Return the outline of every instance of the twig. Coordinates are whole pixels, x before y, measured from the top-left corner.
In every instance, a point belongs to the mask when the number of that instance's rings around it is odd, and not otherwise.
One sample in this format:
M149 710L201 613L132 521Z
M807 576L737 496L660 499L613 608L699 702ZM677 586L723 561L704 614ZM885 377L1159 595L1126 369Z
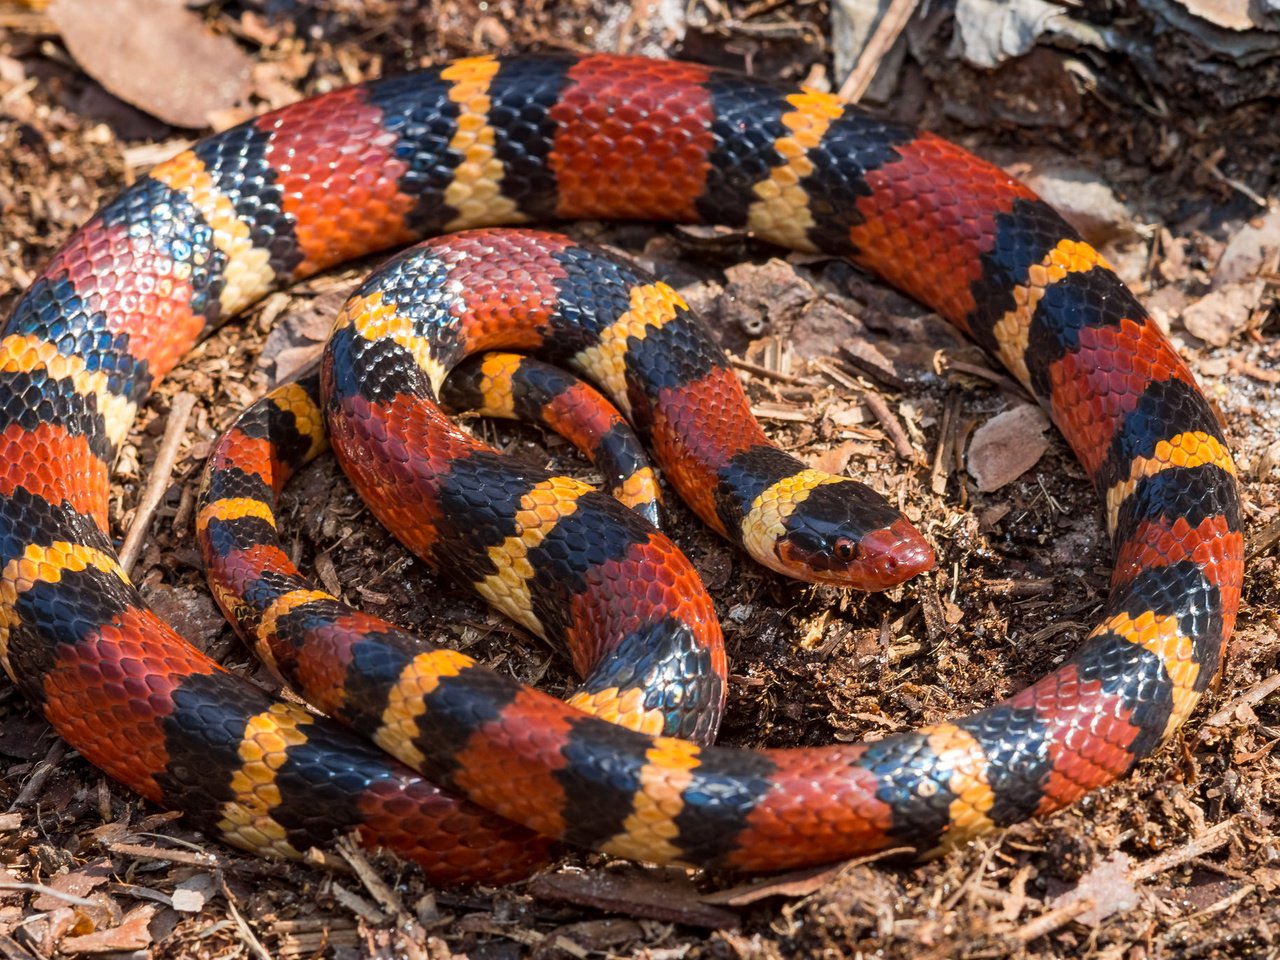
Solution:
M403 921L413 921L408 913L397 893L382 880L355 842L350 837L342 837L337 844L337 852L350 866L366 890L383 909Z
M1245 900L1257 890L1257 886L1251 882L1245 885L1202 910L1196 913L1174 922L1164 934L1165 941L1170 942L1177 937L1180 928L1189 924L1232 908Z
M845 102L857 103L870 85L881 62L891 49L901 34L918 4L918 0L892 0L860 54L855 65L841 86L838 95Z
M48 779L64 758L68 750L67 744L60 739L54 742L46 754L45 758L36 765L33 774L10 805L8 811L15 811L26 807L39 795Z
M1242 181L1224 174L1220 169L1218 165L1225 153L1225 148L1219 148L1202 164L1203 168L1213 176L1246 197L1259 207L1265 210L1272 209L1267 199L1255 191Z
M355 841L352 836L343 836L337 842L337 852L349 865L365 889L382 908L396 920L396 926L402 937L405 960L426 960L427 952L417 945L426 943L426 933L419 921L406 910L400 897L377 873Z
M0 882L0 890L15 891L24 891L52 897L74 905L93 907L102 905L97 901L91 900L58 890L45 884L21 882Z
M776 370L738 358L730 357L730 364L736 368L767 378L790 384L803 385L809 386L815 384L812 378L802 377Z
M994 579L982 581L983 590L992 594L1017 598L1035 597L1053 594L1055 587L1053 580L1007 579Z
M908 381L895 370L887 359L880 355L881 363L870 345L861 343L850 344L846 343L839 348L843 358L839 363L846 368L850 368L857 373L867 377L894 391L905 391L909 385ZM867 355L862 352L865 348Z
M861 384L842 369L841 365L832 359L824 358L818 358L813 361L813 365L824 374L848 390L861 389Z
M1052 910L1029 922L1013 933L1013 938L1023 944L1027 944L1058 929L1077 917L1095 907L1093 900L1086 898L1066 904L1062 907Z
M230 914L235 923L242 940L251 952L261 960L273 960L270 954L255 934L237 908L236 901L224 878L220 878L221 889Z
M1033 400L1022 385L1015 380L987 367L943 356L940 361L945 368L945 372L953 372L965 374L986 380L992 383L1008 394L1023 399Z
M1145 881L1182 864L1213 851L1229 842L1237 820L1232 817L1209 828L1180 847L1138 864L1128 874L1128 879L1134 883Z
M947 481L951 474L950 460L954 436L953 426L958 406L958 401L953 394L949 394L944 402L943 417L931 473L931 491L939 496L945 492Z
M219 859L213 854L201 852L197 853L132 843L118 842L107 845L111 852L127 856L213 869L221 866Z
M1265 699L1280 688L1280 673L1276 673L1258 682L1206 720L1204 726L1209 727L1223 726L1229 722L1238 708L1243 705L1251 706L1260 702Z
M815 415L810 411L765 403L761 403L750 408L752 414L758 419L765 419L778 421L803 423L813 421Z
M140 554L143 541L150 528L151 520L167 488L176 462L178 447L185 435L187 425L195 403L195 397L184 392L173 398L166 427L151 474L120 553L120 564L126 574L130 574Z
M1178 848L1136 865L1126 873L1125 878L1130 884L1136 885L1219 848L1229 842L1236 820L1232 817L1215 825ZM1024 944L1029 943L1058 929L1082 914L1096 908L1097 904L1093 898L1086 896L1058 907L1027 923L1012 934L1014 939Z
M1246 559L1252 559L1264 553L1280 539L1280 519L1272 522L1248 539L1246 550Z
M882 397L877 393L868 390L863 392L863 400L890 437L898 456L909 462L919 464L920 460L901 424Z
M335 881L329 886L333 897L339 904L369 922L376 925L382 925L388 922L389 917L366 899L347 889Z
M976 868L970 872L963 882L959 885L952 895L947 898L940 906L940 912L945 915L951 911L958 904L961 899L980 879L985 872L999 846L993 844L987 847L980 862Z

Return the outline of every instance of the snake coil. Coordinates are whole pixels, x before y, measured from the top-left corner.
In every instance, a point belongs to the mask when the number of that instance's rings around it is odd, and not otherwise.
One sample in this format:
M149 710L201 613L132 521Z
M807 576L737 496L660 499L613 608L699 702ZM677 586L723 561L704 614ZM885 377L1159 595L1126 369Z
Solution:
M927 849L1059 808L1127 772L1183 723L1214 675L1238 608L1242 571L1241 511L1233 466L1217 421L1187 368L1105 260L1023 185L942 139L874 119L832 97L683 63L603 55L471 59L306 100L199 142L109 201L52 259L0 330L0 657L9 674L67 741L106 773L153 802L183 810L230 843L289 856L347 829L421 863L436 880L511 879L546 851L527 831L627 856L756 870L819 862L908 842ZM732 751L608 723L610 694L587 690L603 719L522 686L448 650L364 664L379 682L348 686L341 672L316 682L398 732L413 771L337 724L261 693L198 652L146 608L116 560L107 522L109 469L141 401L208 327L280 287L350 258L440 232L552 219L628 218L728 224L793 249L847 257L935 309L997 357L1048 410L1103 497L1116 558L1109 601L1080 649L1048 677L975 715L868 743L792 750ZM425 272L446 315L487 305L489 327L458 327L469 350L502 327L567 358L595 349L597 380L657 446L677 451L665 471L705 519L764 559L803 560L825 536L823 524L779 547L790 516L821 516L829 484L792 479L749 438L715 428L727 381L715 363L662 365L684 341L681 305L646 282L603 277L569 240L481 232L453 247L419 247L365 286L328 349L326 414L346 470L394 498L414 497L425 472L444 479L424 505L462 496L447 477L487 475L485 456L460 442L409 455L428 415L398 410L398 385L411 374L438 390L441 355L415 351L425 298L393 276L411 262ZM618 541L573 524L521 539L546 490L535 476L487 496L495 521L476 524L464 575L512 595L548 633L573 633L579 615L541 603L539 591L567 569L562 599L604 567L666 577L673 617L703 603L675 557L634 518ZM266 572L241 583L283 634L309 614ZM550 272L491 271L471 263L478 246L514 250ZM600 305L581 335L554 318L568 294ZM250 524L222 499L223 546L240 550ZM309 445L302 405L274 424ZM435 533L470 523L439 514L419 545L429 555ZM899 529L866 549L889 556L911 537ZM467 264L480 285L460 293L449 278ZM694 642L668 662L716 658ZM374 380L347 374L369 359ZM928 565L918 548L903 569ZM548 576L501 578L526 568Z

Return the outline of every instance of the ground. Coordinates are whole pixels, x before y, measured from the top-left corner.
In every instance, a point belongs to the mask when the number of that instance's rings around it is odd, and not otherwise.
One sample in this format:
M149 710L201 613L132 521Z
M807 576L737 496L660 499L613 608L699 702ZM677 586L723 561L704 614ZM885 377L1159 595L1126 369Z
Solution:
M209 841L109 783L62 745L8 684L0 692L0 863L0 953L9 958L112 951L164 957L302 956L553 957L1280 957L1280 764L1277 760L1280 567L1277 563L1280 343L1275 342L1280 140L1271 59L1243 70L1207 53L1197 34L1160 26L1152 5L1113 0L1074 11L1106 40L1098 47L1060 36L989 70L955 57L953 9L923 3L870 89L872 109L934 129L1078 206L1105 253L1170 332L1218 407L1241 469L1251 558L1241 616L1220 678L1185 728L1131 776L1061 813L996 834L921 864L881 859L763 879L653 869L571 852L535 881L505 889L431 890L413 868L345 848L305 865L261 862ZM971 442L975 428L1027 400L982 354L921 308L840 263L781 254L734 233L586 223L568 228L639 256L700 306L740 365L758 413L776 442L814 463L860 476L901 504L939 550L937 570L903 589L870 597L793 584L758 569L674 506L669 528L712 590L725 630L732 676L722 744L784 746L850 741L969 713L1017 690L1061 661L1092 624L1106 591L1109 553L1096 496L1059 437L1022 476L984 494L971 472L1000 466ZM249 55L256 107L451 56L487 51L623 49L658 53L830 84L832 36L826 2L709 0L691 5L561 2L215 0L187 5ZM84 68L41 1L0 3L0 307L4 314L51 253L106 197L200 131L175 128L114 98ZM272 685L208 600L189 528L202 457L234 412L305 358L366 263L281 293L212 335L151 399L123 455L111 504L117 531L129 530L180 393L197 402L135 572L153 604L195 642L259 684ZM327 459L295 482L286 502L287 529L305 566L356 603L561 695L574 683L565 659L434 576L374 523ZM503 448L591 477L563 443L531 429L474 425Z

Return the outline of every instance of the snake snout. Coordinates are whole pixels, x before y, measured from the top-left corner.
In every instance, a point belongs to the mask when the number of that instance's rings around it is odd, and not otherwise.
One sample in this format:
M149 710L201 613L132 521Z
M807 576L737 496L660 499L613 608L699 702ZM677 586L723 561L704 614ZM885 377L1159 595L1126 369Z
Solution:
M900 518L888 526L865 534L858 543L858 555L851 568L857 579L859 588L870 591L884 590L904 582L928 570L934 565L935 555L931 546L909 522Z

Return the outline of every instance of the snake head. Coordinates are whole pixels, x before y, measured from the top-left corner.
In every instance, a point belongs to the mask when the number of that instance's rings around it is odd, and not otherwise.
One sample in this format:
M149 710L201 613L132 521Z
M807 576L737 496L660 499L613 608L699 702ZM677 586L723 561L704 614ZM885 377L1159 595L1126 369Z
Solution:
M791 576L814 582L877 592L895 586L933 567L935 552L914 527L875 492L857 481L844 480L817 485L790 511L774 541L775 568Z

